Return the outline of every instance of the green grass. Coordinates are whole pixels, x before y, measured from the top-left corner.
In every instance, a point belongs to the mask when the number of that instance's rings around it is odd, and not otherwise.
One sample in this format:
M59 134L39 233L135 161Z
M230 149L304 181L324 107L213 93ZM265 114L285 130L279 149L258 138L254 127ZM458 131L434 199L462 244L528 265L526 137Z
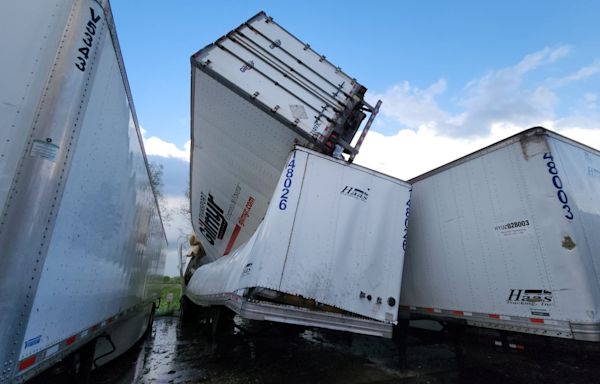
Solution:
M156 316L169 316L178 314L180 306L181 284L177 283L166 283L162 284L160 305L155 312ZM173 293L173 298L171 302L167 302L167 296L169 293Z

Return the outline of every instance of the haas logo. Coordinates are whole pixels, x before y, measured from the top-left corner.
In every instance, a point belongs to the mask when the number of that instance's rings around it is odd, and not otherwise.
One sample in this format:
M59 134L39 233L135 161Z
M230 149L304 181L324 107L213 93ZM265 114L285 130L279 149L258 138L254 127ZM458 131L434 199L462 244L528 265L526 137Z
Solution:
M370 189L368 187L366 191L354 187L346 186L345 186L340 193L342 195L351 197L359 200L363 202L366 202L368 198Z
M546 306L551 305L553 297L551 291L540 289L530 290L532 289L511 289L506 303L513 304L519 304L538 305Z

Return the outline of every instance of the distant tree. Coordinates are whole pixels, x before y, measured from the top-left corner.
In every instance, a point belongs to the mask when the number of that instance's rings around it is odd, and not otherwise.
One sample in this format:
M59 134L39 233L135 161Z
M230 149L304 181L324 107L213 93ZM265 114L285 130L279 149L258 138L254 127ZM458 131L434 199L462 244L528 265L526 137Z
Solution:
M169 222L172 218L171 212L167 205L167 202L162 190L164 186L163 179L163 172L164 168L162 164L155 162L149 162L150 181L158 202L161 213L161 216L164 222Z
M163 281L161 282L165 283L169 283L171 282L171 278L168 276L163 276L162 280L163 278Z
M185 195L186 199L184 203L180 208L180 213L184 215L189 220L187 221L191 221L191 197L190 184L188 181L187 186L187 187L185 191Z
M155 193L158 198L163 197L162 191L163 185L164 187L163 180L163 172L164 168L162 164L155 162L149 162L148 167L149 165L150 182Z

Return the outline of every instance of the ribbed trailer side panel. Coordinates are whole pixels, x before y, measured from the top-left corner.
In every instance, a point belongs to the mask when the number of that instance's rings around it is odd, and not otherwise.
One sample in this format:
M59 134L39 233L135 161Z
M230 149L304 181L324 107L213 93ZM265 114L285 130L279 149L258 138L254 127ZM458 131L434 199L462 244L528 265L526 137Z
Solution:
M147 299L146 286L148 275L163 274L158 269L152 270L152 261L160 259L162 230L153 192L148 177L143 151L127 97L112 41L109 37L104 43L99 54L98 68L94 82L97 86L91 87L89 103L83 118L78 142L73 154L72 165L58 213L45 264L26 334L25 341L41 336L40 342L22 350L22 357L49 347L91 326ZM79 314L65 323L64 315L71 312Z
M593 250L595 244L590 235L595 231L599 202L592 191L600 191L600 185L584 173L596 168L599 159L597 152L542 129L533 129L501 142L413 180L413 189L406 261L401 298L404 310L436 317L457 317L475 325L565 337L588 338L580 333L597 322L598 286Z
M70 10L70 0L32 3L6 1L2 3L0 14L0 44L3 48L2 71L0 78L0 206L5 207L9 194L9 190L17 169L19 161L26 147L29 134L35 119L40 96L43 92L55 58ZM28 20L26 33L16 33L23 29L24 20Z
M254 232L264 215L282 167L294 143L309 143L278 120L273 118L198 68L193 68L193 144L191 166L192 215L194 229L201 239L209 259L214 260L229 253L238 246L247 241Z
M242 93L252 98L253 102L273 111L273 114L286 121L300 133L320 144L324 143L335 129L341 133L336 124L343 125L355 106L359 105L366 89L316 52L281 27L265 14L261 12L237 28L194 55L193 61L213 75L230 83Z
M0 7L0 24L9 70L0 75L2 102L0 119L7 128L0 130L2 137L0 166L2 215L0 223L0 278L2 294L0 322L1 328L0 363L2 367L1 381L21 381L34 375L103 334L119 333L115 340L119 352L139 338L158 292L156 283L164 268L164 230L150 181L146 160L109 6L107 1L79 0L57 0L44 2L4 2Z

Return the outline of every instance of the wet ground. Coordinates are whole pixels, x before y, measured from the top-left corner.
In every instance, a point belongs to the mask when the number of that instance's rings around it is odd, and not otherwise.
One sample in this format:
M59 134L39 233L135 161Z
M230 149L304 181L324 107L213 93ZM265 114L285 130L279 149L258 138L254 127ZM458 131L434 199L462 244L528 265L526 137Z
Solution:
M156 318L151 336L114 362L93 373L92 382L96 384L121 383L298 383L448 383L600 383L600 345L587 345L581 349L577 345L551 344L538 340L525 350L504 350L493 345L493 339L465 335L458 353L463 357L458 360L453 339L438 333L411 330L408 339L408 369L399 369L399 350L392 341L373 337L317 330L303 330L291 327L272 326L264 322L245 323L236 319L236 324L242 329L221 338L218 344L211 343L208 330L198 326L181 326L177 317Z

